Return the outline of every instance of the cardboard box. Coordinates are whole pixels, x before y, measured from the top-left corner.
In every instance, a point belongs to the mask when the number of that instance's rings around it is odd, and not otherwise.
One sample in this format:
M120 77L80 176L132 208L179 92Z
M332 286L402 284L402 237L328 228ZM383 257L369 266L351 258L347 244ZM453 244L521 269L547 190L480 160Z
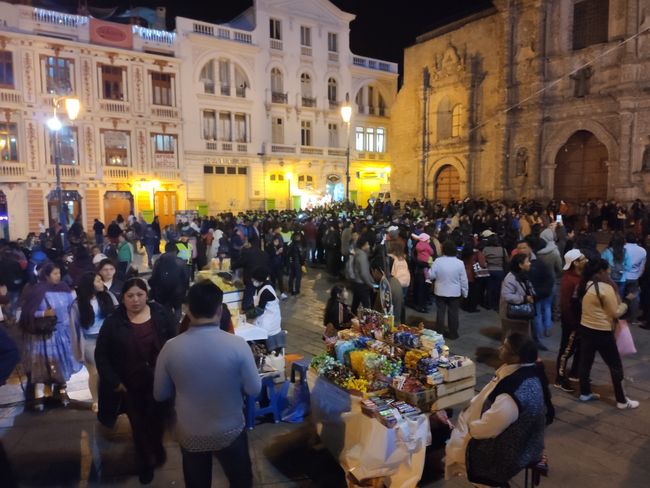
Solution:
M459 405L463 404L467 402L473 398L475 394L474 388L472 387L467 389L458 391L449 395L442 397L438 398L438 400L432 404L431 409L432 412Z
M436 387L437 395L439 398L443 396L449 395L458 391L474 387L476 384L476 376L471 376L454 382L438 384Z
M427 388L423 391L415 393L400 390L393 388L394 393L396 398L416 407L420 408L424 412L429 411L431 405L436 399L436 389L432 387L431 388Z
M476 368L474 363L470 359L466 357L463 361L463 366L451 369L442 368L438 368L439 372L443 375L444 381L445 383L454 382L466 378L471 377L475 377L476 372Z

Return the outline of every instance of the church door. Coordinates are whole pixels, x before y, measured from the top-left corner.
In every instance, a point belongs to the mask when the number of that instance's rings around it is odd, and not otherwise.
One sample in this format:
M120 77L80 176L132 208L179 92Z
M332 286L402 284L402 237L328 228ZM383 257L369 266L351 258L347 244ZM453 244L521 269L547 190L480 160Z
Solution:
M457 169L450 165L442 166L435 179L434 190L434 199L445 204L453 200L457 200L461 198L460 189L460 176Z

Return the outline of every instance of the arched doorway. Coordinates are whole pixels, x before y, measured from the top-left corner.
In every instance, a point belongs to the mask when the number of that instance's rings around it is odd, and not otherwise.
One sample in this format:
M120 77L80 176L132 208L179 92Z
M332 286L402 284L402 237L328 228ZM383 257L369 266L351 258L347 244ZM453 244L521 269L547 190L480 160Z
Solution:
M608 157L608 151L605 145L598 140L594 134L588 131L581 130L574 133L559 150L555 162L556 166L554 180L554 199L576 204L592 199L607 199L608 171L606 164Z
M438 172L435 178L434 185L434 200L444 203L448 203L452 200L457 200L461 198L460 186L460 175L457 169L451 165L444 165Z

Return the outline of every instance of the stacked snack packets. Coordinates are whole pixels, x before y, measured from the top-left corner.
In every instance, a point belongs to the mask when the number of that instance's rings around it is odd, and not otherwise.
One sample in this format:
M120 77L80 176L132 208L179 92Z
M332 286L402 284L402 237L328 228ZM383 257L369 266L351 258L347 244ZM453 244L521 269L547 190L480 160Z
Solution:
M420 414L421 410L402 401L382 398L378 397L371 397L361 402L361 408L363 413L371 418L375 418L388 428L393 428L400 420L410 418Z

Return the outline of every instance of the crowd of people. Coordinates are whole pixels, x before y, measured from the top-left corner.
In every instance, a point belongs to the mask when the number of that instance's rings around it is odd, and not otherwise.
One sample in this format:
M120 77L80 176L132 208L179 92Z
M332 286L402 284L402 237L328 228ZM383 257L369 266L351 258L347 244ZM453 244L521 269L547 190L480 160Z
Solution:
M96 218L91 232L85 232L78 219L66 232L56 225L13 242L0 241L0 324L15 323L21 334L17 342L0 326L0 386L19 363L27 379L26 398L37 409L36 385L43 385L46 402L67 403L66 382L84 366L88 371L92 405L102 423L112 426L118 414L126 412L133 430L141 482L151 482L154 468L166 462L161 441L168 402L174 393L192 399L200 391L182 386L192 371L178 366L185 354L180 344L205 344L198 332L170 342L178 333L183 309L193 325L210 324L232 331L229 311L215 298L216 306L205 308L206 292L219 298L220 289L189 288L196 272L213 263L226 263L243 278L244 289L242 308L274 337L281 331L280 300L299 299L306 266L323 266L336 284L324 311L325 336L348 326L360 307L390 309L397 320L406 321L406 306L426 314L435 306L435 328L453 342L463 333L458 310L474 313L481 308L499 312L504 339L512 337L511 355L530 356L514 333L531 338L536 350L547 350L546 340L559 320L561 332L555 387L573 392L572 380L579 380L580 401L596 400L589 378L596 351L610 368L618 408L637 408L639 403L627 397L623 387L623 368L616 345L613 325L625 319L630 325L646 328L644 321L650 318L650 271L646 272L646 238L650 233L650 216L640 200L628 208L615 202L589 202L572 209L563 202L542 205L534 201L505 202L467 199L445 205L429 201L377 202L364 209L346 203L305 211L250 212L195 219L162 228L156 217L150 224L133 214L105 225ZM237 444L221 462L240 457L246 441L236 411L241 401L228 404L229 416L209 439L196 438L197 421L177 399L176 406L185 436L181 443L186 477L192 487L205 485L205 460L195 452L218 451ZM146 281L133 265L136 254L142 254L152 275ZM600 253L595 232L607 231L611 242ZM229 473L246 487L250 472ZM249 377L243 379L246 392L259 389L259 385ZM390 288L390 303L383 303L379 289ZM231 395L239 384L222 386L223 395ZM249 367L250 356L241 352L239 360ZM201 367L213 360L206 355Z

